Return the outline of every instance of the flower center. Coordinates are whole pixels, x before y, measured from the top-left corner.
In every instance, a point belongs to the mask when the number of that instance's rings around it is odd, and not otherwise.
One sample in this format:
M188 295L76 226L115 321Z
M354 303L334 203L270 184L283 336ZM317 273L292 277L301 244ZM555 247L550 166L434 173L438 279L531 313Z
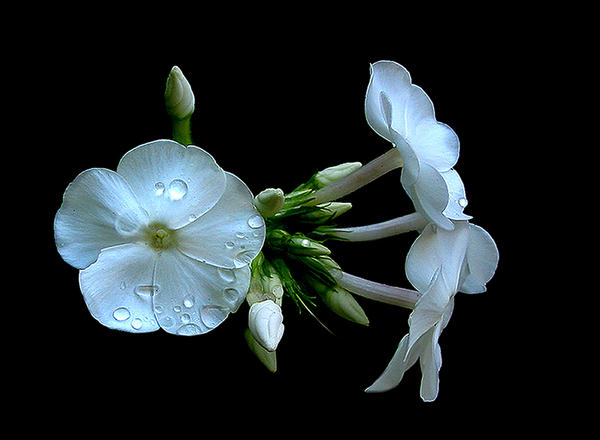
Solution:
M165 226L161 224L153 224L148 227L146 234L146 243L153 248L159 250L166 249L175 246L175 231L169 229Z

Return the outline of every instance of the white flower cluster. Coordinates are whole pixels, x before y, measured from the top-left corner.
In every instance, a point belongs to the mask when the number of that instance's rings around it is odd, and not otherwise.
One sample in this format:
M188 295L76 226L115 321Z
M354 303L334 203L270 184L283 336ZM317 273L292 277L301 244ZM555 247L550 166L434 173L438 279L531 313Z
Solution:
M428 222L409 251L406 261L406 273L410 282L419 292L420 296L409 318L409 332L401 341L395 354L385 371L367 390L371 392L386 391L398 385L407 369L419 361L422 372L421 398L426 401L433 401L438 395L438 375L441 365L441 353L438 340L452 313L455 294L459 292L472 293L484 292L488 281L493 277L498 261L498 252L494 241L484 229L469 222L471 217L462 213L467 204L464 186L458 174L453 168L459 157L459 139L450 127L436 120L432 102L421 88L413 84L407 70L395 62L381 61L372 65L371 78L366 95L365 108L367 121L374 131L392 143L400 152L403 163L401 183L417 210Z

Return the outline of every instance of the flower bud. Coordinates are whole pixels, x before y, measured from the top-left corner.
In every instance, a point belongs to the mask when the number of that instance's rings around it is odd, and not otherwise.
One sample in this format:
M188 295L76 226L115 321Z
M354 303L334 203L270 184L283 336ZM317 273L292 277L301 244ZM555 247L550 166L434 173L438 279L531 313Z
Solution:
M168 114L175 119L183 119L191 117L194 111L195 99L190 85L178 66L174 66L171 71L167 79L165 93L165 103Z
M283 206L285 199L284 192L278 188L269 188L264 190L255 197L254 204L262 216L266 218L271 217L277 213Z
M271 300L264 301L255 303L250 307L248 320L249 328L255 340L263 347L267 350L272 352L276 349L283 335L284 329L282 312L280 307Z
M369 320L361 306L348 291L338 286L337 286L320 294L322 300L332 311L343 318L355 323L367 326L369 325Z
M261 345L257 342L252 333L249 329L246 329L244 336L248 345L250 349L269 371L273 372L273 373L277 371L277 363L276 352L272 351L268 351Z
M325 222L336 218L350 210L352 208L352 204L347 202L329 202L322 204L318 205L314 208L320 208L305 213L300 215L303 221L309 221L314 223Z
M359 162L348 162L335 166L329 167L325 169L318 172L314 177L315 181L319 187L323 187L350 174L358 169L363 165Z
M331 252L327 247L317 242L302 235L298 236L294 235L288 242L288 245L290 252L296 255L314 256L329 255Z

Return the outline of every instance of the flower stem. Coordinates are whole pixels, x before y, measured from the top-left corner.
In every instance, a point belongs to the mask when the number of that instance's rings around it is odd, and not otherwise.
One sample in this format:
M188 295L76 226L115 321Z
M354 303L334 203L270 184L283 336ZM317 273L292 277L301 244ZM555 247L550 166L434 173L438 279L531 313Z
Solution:
M426 226L427 220L419 213L415 212L407 215L390 220L374 224L356 227L340 228L334 228L327 231L328 238L341 240L354 241L364 241L377 240L404 233L421 229Z
M341 272L337 279L339 285L343 288L357 295L377 301L410 309L414 308L421 294L418 291L391 286L364 279L344 272Z
M192 118L188 117L183 119L172 118L172 135L174 140L185 146L191 145L193 143L191 135L191 119Z
M307 205L310 206L332 201L336 200L362 187L392 170L402 167L403 162L399 151L394 147L357 170L346 176L325 186L314 193L313 198Z

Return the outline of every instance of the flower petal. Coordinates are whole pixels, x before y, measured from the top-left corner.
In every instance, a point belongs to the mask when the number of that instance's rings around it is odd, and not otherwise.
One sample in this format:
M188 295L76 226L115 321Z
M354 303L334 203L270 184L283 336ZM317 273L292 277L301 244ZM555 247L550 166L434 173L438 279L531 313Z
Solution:
M216 163L211 155L198 147L192 146L185 147L177 142L168 140L159 140L136 147L124 155L116 170L128 181L143 207L147 210L153 222L163 223L171 229L180 228L206 212L216 204L225 190L226 178L224 172Z
M176 249L163 251L157 263L155 275L156 282L160 287L153 299L155 312L160 326L167 332L182 335L198 335L209 331L221 324L231 312L235 312L243 301L247 293L250 281L250 270L248 265L237 269L224 269L200 262L185 255Z
M482 228L474 224L470 224L470 230L469 241L466 256L466 275L460 287L460 291L466 293L481 293L486 291L486 283L490 281L494 274L498 264L499 256L498 250L494 241L488 232Z
M439 268L435 274L430 286L417 301L415 308L411 313L409 317L409 341L408 348L410 351L412 347L423 335L442 322L445 313L451 299L456 292L449 287L444 279L444 274Z
M81 271L79 279L81 290L90 313L101 323L109 328L132 332L150 332L159 329L152 307L152 295L156 289L153 283L153 271L157 253L143 245L127 244L103 250L100 254L97 261L86 269Z
M241 180L231 173L226 173L227 179L227 184L224 194L216 205L208 212L183 228L177 231L180 250L189 257L215 265L229 268L242 267L250 263L260 251L264 242L266 231L265 222L254 206L252 194L248 188Z
M400 113L394 114L399 110L395 107L402 107L410 92L411 82L410 75L406 69L397 63L389 61L380 61L371 65L371 75L365 99L365 114L368 123L375 132L389 141L392 142L390 130L390 124L393 118L400 117ZM382 100L382 92L386 99Z
M415 183L412 185L407 184L404 176L405 170L402 171L401 180L403 187L413 202L415 209L431 222L446 230L453 230L453 224L443 213L448 204L449 197L448 188L441 174L431 166L425 163L421 163L419 175Z
M462 213L468 203L463 183L458 173L454 169L440 173L445 182L448 189L449 197L448 203L443 213L444 216L453 220L468 220L473 217Z
M438 343L438 340L442 330L440 326L432 330L432 334L426 338L426 342L423 347L419 358L422 377L420 391L420 395L423 401L428 402L434 401L437 397L439 388L439 374L442 364L442 360L441 349Z
M405 335L400 342L398 348L384 371L374 383L365 390L367 392L384 392L395 388L401 381L405 372L415 364L418 359L420 354L420 350L416 349L411 352L408 351L408 335Z
M418 153L420 158L431 165L439 171L447 171L455 165L458 159L460 149L458 136L449 126L434 119L429 119L419 122L414 129L414 134L411 140L413 147Z
M427 225L412 245L407 255L405 267L407 278L416 289L424 293L429 287L436 272L441 269L447 284L455 293L458 287L469 240L469 222L455 222L455 227L453 231L448 231L437 228L431 224Z
M96 260L102 249L112 246L131 242L136 239L141 229L148 221L148 215L140 206L128 183L118 174L108 169L94 168L85 171L78 175L65 191L62 204L55 217L54 224L55 241L60 254L66 262L79 269L86 268Z

